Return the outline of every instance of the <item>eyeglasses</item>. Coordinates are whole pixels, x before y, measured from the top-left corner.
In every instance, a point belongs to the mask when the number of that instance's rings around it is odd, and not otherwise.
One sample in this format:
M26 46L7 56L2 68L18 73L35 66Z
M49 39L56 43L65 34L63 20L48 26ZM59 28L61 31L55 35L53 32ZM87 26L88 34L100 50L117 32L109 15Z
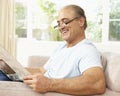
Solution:
M76 17L68 21L64 21L62 22L66 25L70 23L76 19L80 18L78 17ZM60 27L59 23L58 25L54 26L54 29L58 27Z

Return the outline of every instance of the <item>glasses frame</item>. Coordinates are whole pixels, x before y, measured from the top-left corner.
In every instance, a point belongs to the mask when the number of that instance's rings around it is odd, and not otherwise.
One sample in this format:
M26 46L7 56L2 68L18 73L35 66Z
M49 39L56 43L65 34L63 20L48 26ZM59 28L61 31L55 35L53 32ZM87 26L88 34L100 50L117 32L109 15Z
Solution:
M70 23L76 19L80 18L80 16L78 17L76 17L66 22L62 22L66 25ZM58 27L59 27L59 25L56 25L55 27L54 25L54 29Z

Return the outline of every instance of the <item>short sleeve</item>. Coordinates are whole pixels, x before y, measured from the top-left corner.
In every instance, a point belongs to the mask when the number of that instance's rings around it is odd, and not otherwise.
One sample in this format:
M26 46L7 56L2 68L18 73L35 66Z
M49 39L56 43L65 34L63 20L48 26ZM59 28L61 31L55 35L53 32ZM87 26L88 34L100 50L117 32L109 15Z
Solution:
M96 67L102 67L101 60L101 56L99 52L94 48L93 48L89 50L84 54L79 63L79 68L81 73L82 73L89 68Z

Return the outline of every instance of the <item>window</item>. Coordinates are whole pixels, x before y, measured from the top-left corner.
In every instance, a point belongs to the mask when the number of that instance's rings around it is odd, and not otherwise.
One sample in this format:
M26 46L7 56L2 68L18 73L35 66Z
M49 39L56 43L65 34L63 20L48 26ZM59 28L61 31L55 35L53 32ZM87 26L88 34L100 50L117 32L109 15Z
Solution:
M82 6L85 10L87 17L88 27L86 31L86 36L91 40L96 42L113 41L120 41L120 1L118 0L95 0L72 0L65 2L63 1L65 0L56 1L55 0L53 4L53 0L16 0L16 34L18 37L19 38L34 38L38 40L53 40L57 41L62 40L58 31L53 29L53 22L51 22L56 20L57 11L62 7L68 4L77 4Z
M52 42L52 46L50 42L44 43L50 47L45 48L43 42L40 43L40 41L47 40L51 40L58 41L62 40L58 31L53 28L53 25L56 20L57 13L59 9L66 5L71 4L75 4L79 5L85 10L88 24L88 27L86 31L86 35L89 40L96 42L106 42L104 43L111 41L120 41L120 0L20 0L16 0L16 35L18 36L17 41L17 58L21 63L21 64L25 65L27 64L27 60L30 55L39 55L41 54L47 56L51 54L51 49L54 49L55 43L59 43L57 42Z
M59 30L54 30L51 24L52 24L52 21L54 21L56 16L54 16L57 11L56 10L54 7L55 7L55 4L49 1L45 0L16 0L16 34L18 37L19 38L34 38L38 40L38 39L41 40L53 40L51 39L57 40L61 40L59 33L60 32L55 32L57 31ZM56 38L55 36L56 34Z
M109 40L112 41L120 41L120 1L118 0L110 0L110 7L109 20Z
M19 38L22 37L27 37L27 28L26 21L27 23L26 18L27 7L24 2L17 2L20 0L16 1L16 11L15 9L16 13L16 34Z

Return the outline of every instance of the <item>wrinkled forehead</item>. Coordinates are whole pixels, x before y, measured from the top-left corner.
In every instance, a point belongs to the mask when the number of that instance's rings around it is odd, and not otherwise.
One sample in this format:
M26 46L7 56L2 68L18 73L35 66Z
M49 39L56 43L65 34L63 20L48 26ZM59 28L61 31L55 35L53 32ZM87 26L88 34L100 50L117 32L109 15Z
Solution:
M71 8L65 8L61 9L58 15L58 21L64 18L71 18L75 17L75 13L73 9Z

